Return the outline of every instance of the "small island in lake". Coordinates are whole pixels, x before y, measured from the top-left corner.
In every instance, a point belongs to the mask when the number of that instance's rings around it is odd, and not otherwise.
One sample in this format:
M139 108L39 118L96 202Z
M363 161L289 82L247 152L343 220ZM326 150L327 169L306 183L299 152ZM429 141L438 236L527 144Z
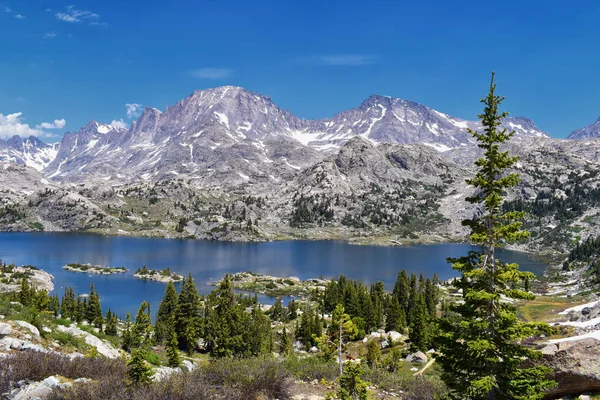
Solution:
M286 296L297 296L302 297L308 295L314 290L324 290L329 280L314 278L303 281L296 277L290 277L284 278L254 273L249 271L235 273L230 275L231 281L235 289L248 292L264 294L271 297ZM220 285L221 280L210 283L215 286Z
M177 282L183 280L183 276L173 272L171 272L169 268L167 268L161 271L159 270L148 269L145 265L141 269L139 267L134 274L134 278L149 280L166 283L171 282Z
M96 265L75 263L69 263L62 267L64 269L68 271L75 272L96 274L107 275L122 273L128 272L125 267L104 267Z

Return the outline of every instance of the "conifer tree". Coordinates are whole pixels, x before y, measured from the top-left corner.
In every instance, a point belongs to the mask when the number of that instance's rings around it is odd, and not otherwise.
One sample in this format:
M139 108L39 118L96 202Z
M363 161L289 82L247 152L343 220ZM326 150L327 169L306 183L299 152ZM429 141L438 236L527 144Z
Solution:
M103 320L102 315L103 315L98 294L95 290L93 282L90 286L90 293L88 298L85 317L89 323L93 323L97 327L101 329Z
M371 367L376 367L378 364L382 356L380 343L374 339L369 342L367 346L367 351L366 358L367 364Z
M496 85L492 72L489 94L481 101L485 107L480 117L484 132L469 131L483 151L483 157L475 161L478 169L474 178L466 180L476 190L474 195L466 200L481 207L482 213L474 219L462 222L471 229L470 241L481 249L459 258L450 260L454 269L462 274L456 285L463 291L463 303L451 306L454 316L440 320L439 352L438 361L443 368L442 378L451 390L451 395L457 399L541 399L544 395L544 390L552 387L554 383L546 378L549 369L541 366L523 366L523 360L537 358L539 353L520 345L520 340L533 335L551 331L547 325L524 323L517 319L515 306L501 299L533 299L532 295L522 288L523 280L535 277L530 273L519 271L518 264L501 262L496 256L496 249L506 243L526 238L529 234L522 229L523 212L513 211L503 212L501 207L505 192L519 182L518 174L506 172L518 159L504 151L500 151L500 145L506 142L514 133L498 127L508 114L497 109L504 98L495 94Z
M75 321L77 312L76 307L75 294L73 288L67 286L64 290L64 294L62 298L61 307L61 314L62 318L69 318Z
M169 324L174 323L178 300L178 295L174 284L171 280L166 287L164 296L159 306L156 317L155 330L155 339L156 343L162 343L166 340L170 340L169 333Z
M279 343L279 353L284 356L290 356L294 354L294 353L289 335L288 335L286 327L284 326L282 331L279 335L280 338Z
M134 323L131 329L131 334L132 338L131 343L132 347L137 348L141 348L148 349L152 344L152 327L150 313L150 302L144 301L140 306L136 315Z
M111 312L110 308L106 314L105 325L105 327L104 331L106 335L113 336L117 336L117 318L115 314Z
M168 365L169 366L174 368L180 366L181 360L179 353L177 336L174 327L174 316L171 322L168 326L166 336L168 337L168 341L166 350Z
M122 342L121 344L123 349L127 351L130 351L133 345L133 339L131 329L131 317L129 312L127 312L125 321L125 325L122 336Z
M179 296L175 314L175 328L180 346L191 354L197 347L196 342L201 337L202 329L201 308L200 297L198 293L197 288L191 274L189 274L188 278L184 278Z
M410 317L411 323L409 327L409 337L412 347L419 350L426 351L431 342L432 336L432 327L430 321L430 315L427 309L424 293L417 292L415 301L410 310Z
M19 294L19 299L20 303L24 306L28 306L32 305L33 301L33 298L32 289L28 281L24 276L21 281L20 289Z
M135 385L148 384L151 382L151 378L153 374L151 368L146 364L144 355L144 351L140 349L135 349L132 353L132 357L128 364L128 377L130 384Z

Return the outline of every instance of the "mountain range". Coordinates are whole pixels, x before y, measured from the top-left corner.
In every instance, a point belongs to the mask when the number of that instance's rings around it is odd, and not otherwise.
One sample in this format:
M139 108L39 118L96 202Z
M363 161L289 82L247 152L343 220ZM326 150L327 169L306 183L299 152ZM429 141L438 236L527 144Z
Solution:
M77 182L85 180L92 176L121 183L142 180L157 180L180 175L199 177L209 185L221 183L224 175L236 175L235 179L229 176L230 183L242 183L254 176L277 181L287 173L304 168L323 158L325 154L335 152L351 137L362 137L375 143L424 144L442 152L471 145L473 140L467 130L480 128L480 122L458 119L416 103L396 98L375 95L368 98L357 108L341 112L331 118L319 120L301 119L276 105L267 97L236 87L227 86L195 92L163 112L148 107L128 130L92 121L78 131L65 133L60 143L49 145L32 137L25 139L14 137L6 141L0 141L0 160L10 161L31 166L53 180ZM503 126L515 131L517 137L550 138L528 118L519 117L505 119Z

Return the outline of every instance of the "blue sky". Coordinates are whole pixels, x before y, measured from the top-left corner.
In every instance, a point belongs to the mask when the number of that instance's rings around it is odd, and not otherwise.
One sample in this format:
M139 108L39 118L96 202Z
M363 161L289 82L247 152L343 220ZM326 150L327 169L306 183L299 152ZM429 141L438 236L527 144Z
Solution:
M554 137L565 137L573 130L594 122L600 115L600 31L598 25L600 2L582 0L575 2L541 0L489 2L479 1L350 1L142 1L92 0L80 1L0 1L0 32L2 52L0 59L0 138L14 133L39 133L49 141L57 140L64 131L77 130L91 118L108 123L115 120L129 124L138 111L136 104L164 109L196 90L224 85L236 85L270 96L276 104L303 118L322 118L359 105L370 94L383 94L415 101L460 118L475 119L482 106L477 102L486 92L490 70L496 70L499 93L508 97L503 107L514 116L527 116Z

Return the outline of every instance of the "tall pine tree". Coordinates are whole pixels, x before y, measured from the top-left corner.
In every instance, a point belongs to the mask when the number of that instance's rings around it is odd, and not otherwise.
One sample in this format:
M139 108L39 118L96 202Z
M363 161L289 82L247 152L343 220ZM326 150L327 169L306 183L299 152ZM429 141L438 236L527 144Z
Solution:
M503 98L495 94L496 85L492 74L489 93L481 102L486 106L480 117L484 132L469 131L483 151L483 157L475 161L478 169L474 178L466 181L475 188L475 194L465 200L481 207L482 213L474 219L462 221L471 231L470 239L473 244L480 246L480 251L472 251L466 256L450 260L452 267L463 275L456 285L463 291L463 303L451 306L455 316L440 320L439 352L438 361L443 368L442 378L451 390L452 396L457 399L541 399L544 395L544 390L552 387L554 383L546 378L549 369L539 366L523 367L523 360L536 358L541 354L523 346L518 341L527 337L550 330L547 325L523 323L517 319L515 306L501 299L533 299L533 295L524 290L523 282L534 274L519 271L518 264L501 262L496 256L496 249L506 243L526 238L529 234L522 229L523 212L503 212L501 207L506 190L518 184L520 178L514 173L506 172L518 159L500 150L500 145L506 142L514 133L498 127L508 114L497 110Z

